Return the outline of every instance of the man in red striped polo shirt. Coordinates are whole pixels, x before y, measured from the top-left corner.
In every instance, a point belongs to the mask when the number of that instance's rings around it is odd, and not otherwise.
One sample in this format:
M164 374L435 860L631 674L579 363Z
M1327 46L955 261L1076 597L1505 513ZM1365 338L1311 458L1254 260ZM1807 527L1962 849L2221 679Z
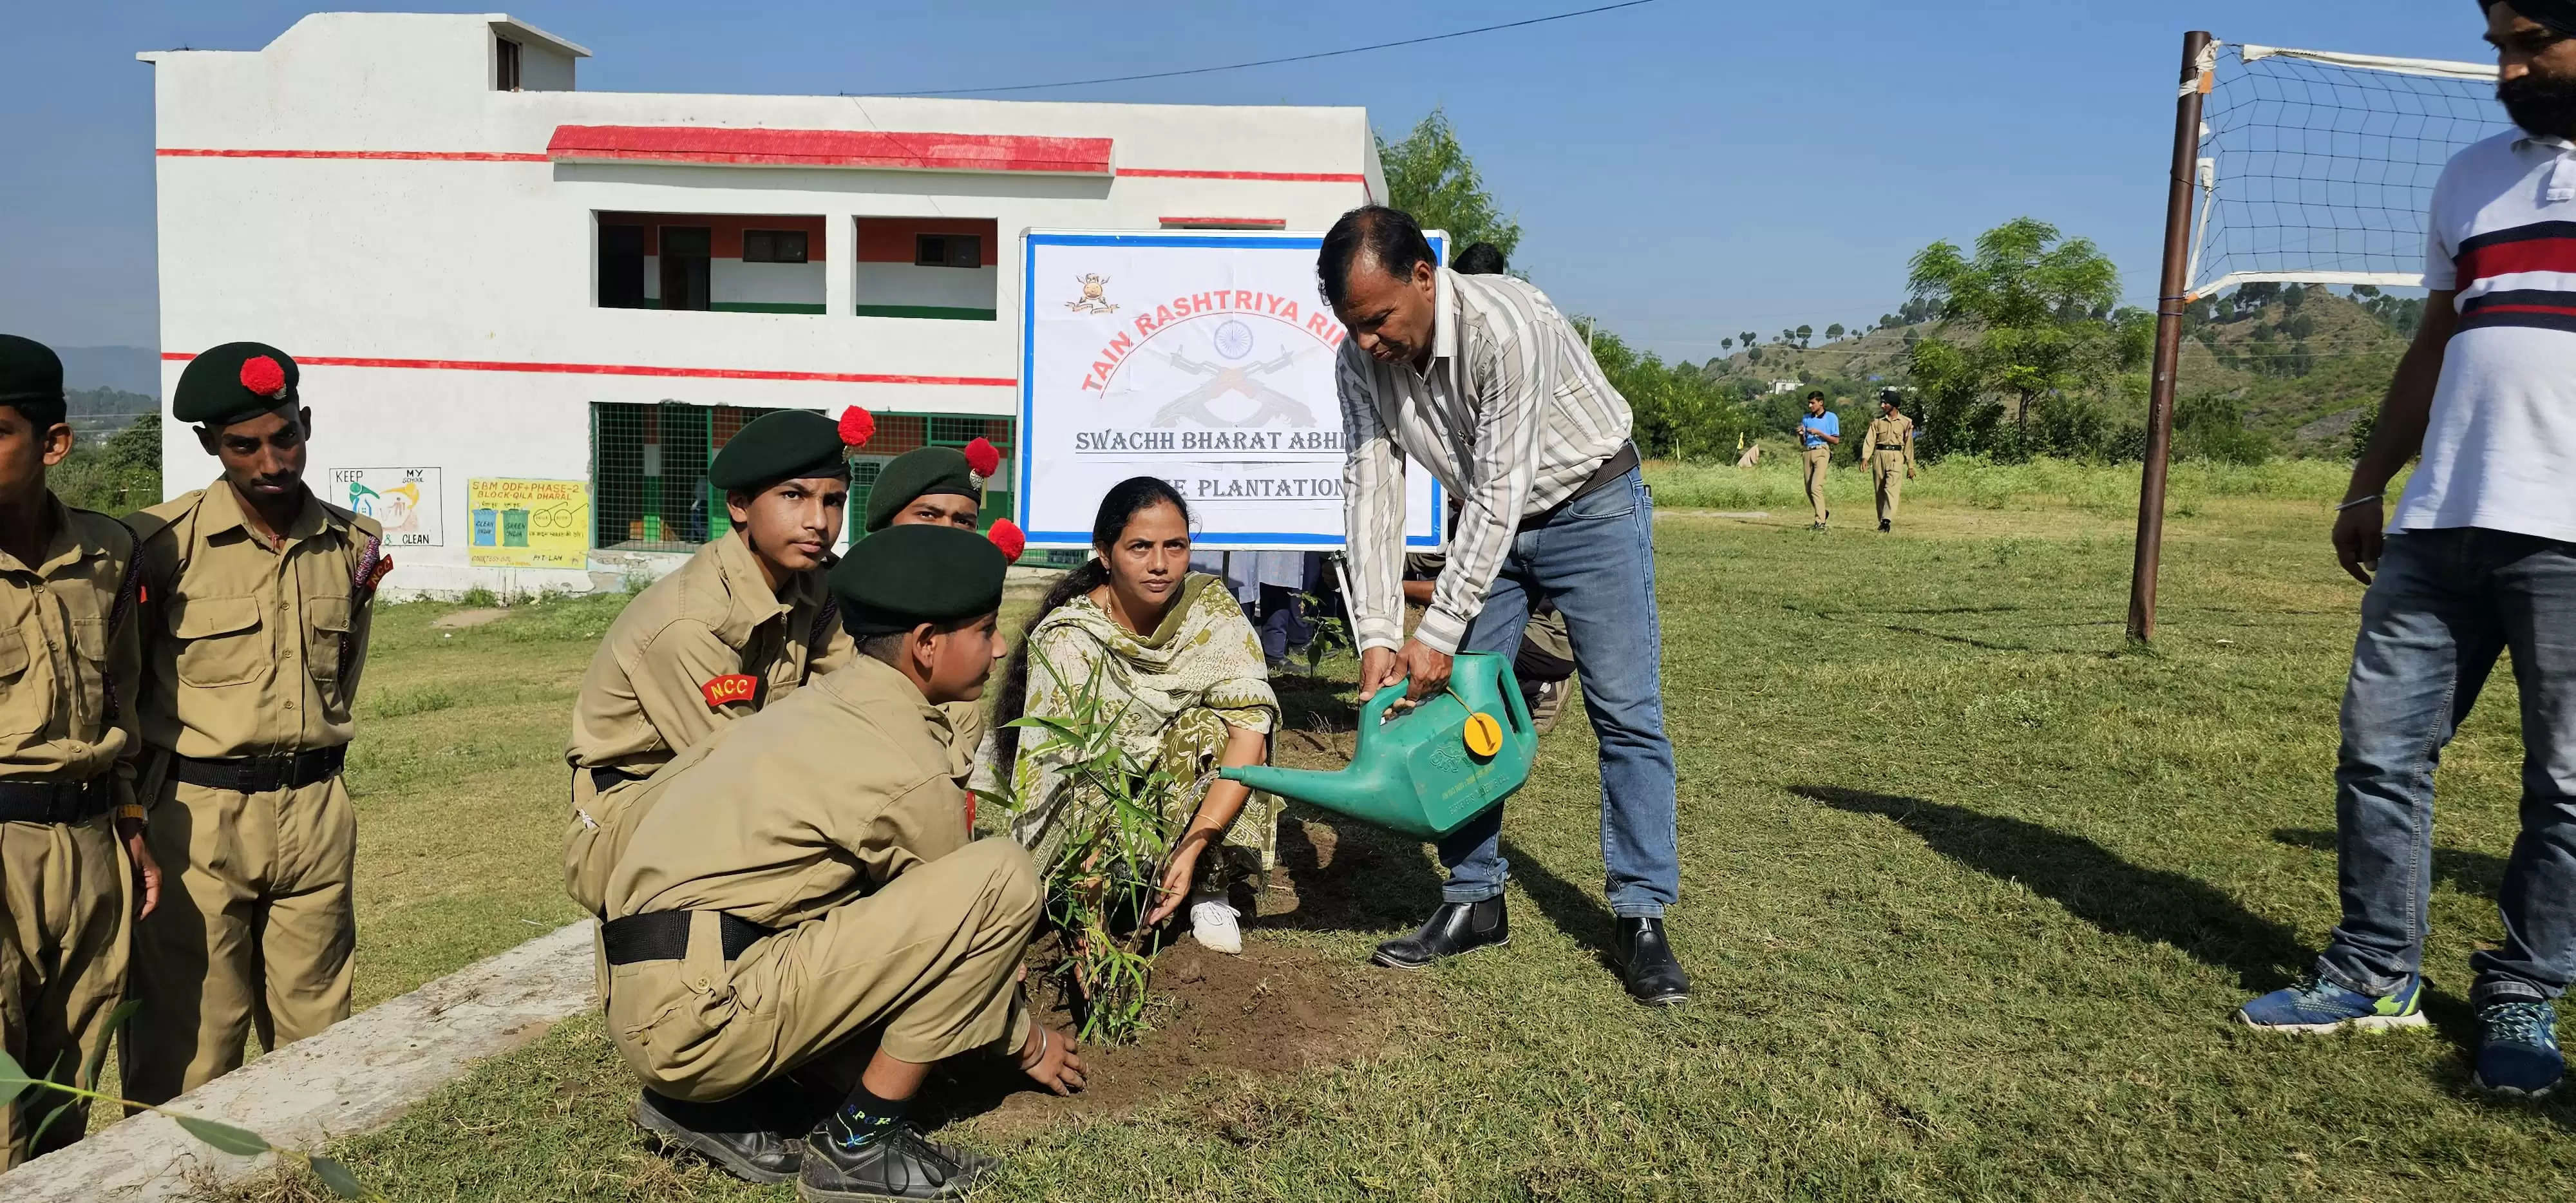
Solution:
M2239 1012L2244 1022L2276 1032L2420 1026L2435 764L2502 652L2510 650L2524 721L2521 826L2499 895L2504 940L2471 956L2479 1034L2475 1083L2502 1094L2544 1095L2563 1077L2553 1002L2576 977L2576 101L2576 0L2490 0L2487 38L2499 50L2499 97L2518 129L2466 148L2447 165L2430 204L2424 320L2380 410L2372 443L2357 463L2332 535L2342 566L2368 586L2343 707L2337 782L2342 919L2311 983L2259 997ZM2421 461L2391 513L2382 517L2385 486L2420 451Z

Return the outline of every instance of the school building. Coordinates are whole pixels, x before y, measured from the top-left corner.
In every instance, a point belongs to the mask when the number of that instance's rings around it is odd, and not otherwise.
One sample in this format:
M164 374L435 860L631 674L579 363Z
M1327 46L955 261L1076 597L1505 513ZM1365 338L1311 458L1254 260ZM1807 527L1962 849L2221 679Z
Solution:
M593 588L666 570L727 527L723 500L704 483L708 459L743 422L767 409L868 407L879 432L861 453L852 512L884 459L925 443L1014 445L1023 291L1019 237L1028 230L1318 229L1385 190L1364 109L1100 104L887 97L692 95L579 91L582 46L502 14L324 14L309 15L258 51L147 51L154 72L164 395L195 351L232 340L266 341L296 357L315 424L308 478L319 494L387 522L397 593ZM165 489L173 495L211 482L218 470L184 427L165 429ZM1035 280L1033 304L1078 300L1082 281ZM988 501L988 517L1011 511L1007 465Z

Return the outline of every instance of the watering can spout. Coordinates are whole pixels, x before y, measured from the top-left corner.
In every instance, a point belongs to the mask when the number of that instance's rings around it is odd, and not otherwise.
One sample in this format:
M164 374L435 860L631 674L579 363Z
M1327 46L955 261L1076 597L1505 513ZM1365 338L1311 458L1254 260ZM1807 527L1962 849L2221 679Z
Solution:
M1382 774L1349 770L1331 772L1258 766L1223 769L1221 775L1226 779L1240 782L1254 789L1340 813L1346 813L1383 792L1383 785L1378 779Z

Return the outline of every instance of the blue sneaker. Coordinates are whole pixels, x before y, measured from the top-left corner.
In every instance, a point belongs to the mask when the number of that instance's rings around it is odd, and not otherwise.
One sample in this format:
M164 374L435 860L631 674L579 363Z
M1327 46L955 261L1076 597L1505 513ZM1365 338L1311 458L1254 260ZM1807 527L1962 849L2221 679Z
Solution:
M2421 976L2410 978L2404 986L2389 995L2372 998L2323 980L2272 992L2248 1002L2237 1011L2237 1019L2250 1026L2272 1032L2323 1033L2341 1030L2376 1030L2423 1026L2428 1022L2420 1010Z
M2543 1000L2514 1000L2490 1004L2478 1010L2479 1040L2474 1081L2479 1088L2508 1096L2539 1097L2549 1094L2560 1082L2566 1063L2556 1040L2554 1006Z

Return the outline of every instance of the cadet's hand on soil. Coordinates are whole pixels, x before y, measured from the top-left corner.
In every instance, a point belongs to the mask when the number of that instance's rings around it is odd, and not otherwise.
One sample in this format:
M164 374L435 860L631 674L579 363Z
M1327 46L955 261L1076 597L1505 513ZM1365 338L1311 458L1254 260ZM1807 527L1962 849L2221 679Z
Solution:
M137 919L147 918L156 908L164 874L145 843L144 824L134 819L121 819L116 821L116 828L136 877Z
M2382 554L2384 514L2381 501L2371 500L2337 512L2331 536L2338 560L2346 572L2365 585L2370 584Z
M1035 1082L1054 1093L1065 1096L1080 1091L1085 1085L1084 1066L1075 1041L1068 1035L1033 1024L1029 1038L1020 1055L1020 1067Z

